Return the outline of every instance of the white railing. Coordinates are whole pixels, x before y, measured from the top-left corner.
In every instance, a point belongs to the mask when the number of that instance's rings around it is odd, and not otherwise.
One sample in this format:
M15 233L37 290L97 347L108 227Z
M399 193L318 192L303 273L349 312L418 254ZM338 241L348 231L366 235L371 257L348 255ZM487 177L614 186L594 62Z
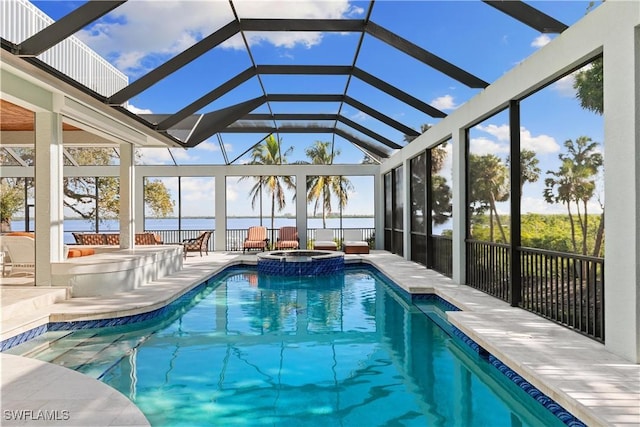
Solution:
M128 77L117 69L75 36L71 36L39 55L38 58L47 64L103 96L110 96L128 85ZM0 36L5 39L18 44L50 25L55 21L27 0L1 0L0 5Z

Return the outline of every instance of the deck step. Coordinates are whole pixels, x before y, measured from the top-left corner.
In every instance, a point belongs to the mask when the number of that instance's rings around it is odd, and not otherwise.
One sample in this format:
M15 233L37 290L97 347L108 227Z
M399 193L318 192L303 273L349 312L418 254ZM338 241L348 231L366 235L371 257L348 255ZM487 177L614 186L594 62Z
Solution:
M58 302L66 300L70 296L68 288L64 287L54 287L40 288L33 286L22 288L12 287L10 290L6 289L0 289L0 297L3 301L1 319L4 324L7 320L19 317L27 317L31 314L38 315L42 308L52 305Z

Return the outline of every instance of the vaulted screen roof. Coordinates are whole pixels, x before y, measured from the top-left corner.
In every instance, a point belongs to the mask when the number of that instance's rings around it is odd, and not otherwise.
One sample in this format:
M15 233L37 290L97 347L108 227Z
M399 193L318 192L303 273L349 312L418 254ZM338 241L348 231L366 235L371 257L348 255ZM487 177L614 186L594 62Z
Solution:
M563 32L568 25L544 12L545 4L517 1L399 2L355 2L301 1L297 2L199 1L173 2L103 1L34 3L39 6L57 13L55 22L21 40L2 39L2 48L68 81L64 72L46 64L39 56L69 37L76 35L128 74L130 83L108 94L71 82L97 99L133 117L152 129L169 136L179 146L190 148L212 141L225 151L225 141L238 134L245 135L245 145L235 152L246 152L270 135L311 134L347 141L373 160L386 158L420 134L423 124L433 124L500 76L489 72L485 63L468 61L480 47L470 34L491 33L500 28L505 43L524 32L530 41L541 34ZM562 12L572 23L586 11L585 2L572 2L571 13ZM184 25L180 40L162 40L164 27L169 38L176 26ZM137 46L117 53L100 44L106 39L121 46ZM495 61L502 46L487 46L486 61ZM508 58L504 71L524 57ZM132 26L122 38L117 31ZM234 156L225 155L225 163L232 163Z

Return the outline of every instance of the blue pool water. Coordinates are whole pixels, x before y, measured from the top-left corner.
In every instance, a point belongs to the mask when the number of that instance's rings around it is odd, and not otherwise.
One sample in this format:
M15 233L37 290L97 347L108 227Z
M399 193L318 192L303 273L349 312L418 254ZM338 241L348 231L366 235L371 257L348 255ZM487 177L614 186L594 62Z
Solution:
M432 300L411 304L396 294L385 280L369 270L349 269L337 276L314 278L279 278L260 276L252 269L235 269L197 290L189 300L180 303L169 317L137 324L107 328L50 332L8 351L56 363L96 377L128 396L145 414L153 426L379 426L543 426L566 425L460 340L448 333L442 304Z

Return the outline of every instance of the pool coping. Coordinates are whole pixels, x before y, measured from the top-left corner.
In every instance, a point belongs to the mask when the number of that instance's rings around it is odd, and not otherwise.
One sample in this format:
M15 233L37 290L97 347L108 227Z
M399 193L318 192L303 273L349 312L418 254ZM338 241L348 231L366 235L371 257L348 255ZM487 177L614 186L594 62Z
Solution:
M607 351L603 345L554 323L521 309L511 307L506 303L464 285L457 285L450 279L420 265L383 251L373 251L368 255L347 255L344 260L349 264L370 264L393 282L397 288L409 295L433 294L461 309L459 312L447 312L448 320L459 330L531 384L588 425L640 424L640 380L640 365L633 364ZM256 256L220 253L216 262L190 264L180 273L153 284L158 292L150 292L145 297L154 296L155 300L146 299L146 304L113 305L113 301L101 302L102 311L96 310L95 301L84 304L61 303L56 313L51 313L50 319L63 322L107 319L113 317L142 314L162 308L230 266L246 264L255 265Z

